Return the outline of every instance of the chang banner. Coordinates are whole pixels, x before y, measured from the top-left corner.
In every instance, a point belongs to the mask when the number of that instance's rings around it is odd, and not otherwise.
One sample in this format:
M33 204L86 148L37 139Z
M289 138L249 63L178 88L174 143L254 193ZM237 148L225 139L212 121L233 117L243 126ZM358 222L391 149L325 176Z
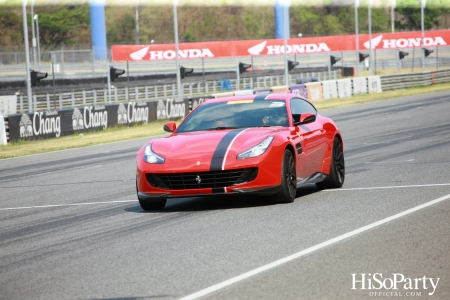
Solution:
M178 100L174 99L166 99L168 100L131 102L125 103L90 106L42 112L37 112L25 114L8 115L10 141L56 138L77 133L92 131L103 130L109 127L126 125L143 124L157 120L163 119L172 120L183 118L189 113L189 99Z

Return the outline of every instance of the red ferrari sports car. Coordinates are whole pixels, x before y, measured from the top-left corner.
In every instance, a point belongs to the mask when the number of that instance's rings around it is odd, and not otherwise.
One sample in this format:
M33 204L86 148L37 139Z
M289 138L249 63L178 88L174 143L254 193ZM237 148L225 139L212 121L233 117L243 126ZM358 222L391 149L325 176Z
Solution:
M247 193L270 196L280 203L294 202L297 188L303 185L314 183L320 188L339 188L344 184L345 168L342 135L333 121L320 115L311 103L295 94L258 94L208 100L194 109L177 127L175 122L167 122L164 126L165 131L171 132L170 136L150 141L141 148L137 155L137 167L136 184L138 199L143 210L156 210L164 208L167 199L181 197L193 197L222 194L240 194Z

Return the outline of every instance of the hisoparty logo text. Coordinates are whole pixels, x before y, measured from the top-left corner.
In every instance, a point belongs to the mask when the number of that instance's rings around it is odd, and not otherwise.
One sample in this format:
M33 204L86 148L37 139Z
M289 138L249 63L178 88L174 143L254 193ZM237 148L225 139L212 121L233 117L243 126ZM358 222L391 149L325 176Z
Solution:
M363 290L381 290L379 291L369 293L372 296L421 296L420 290L426 290L429 295L433 295L437 287L440 278L430 278L425 276L417 278L409 278L400 273L393 273L386 277L381 273L360 273L362 274L352 273L352 290L360 289Z

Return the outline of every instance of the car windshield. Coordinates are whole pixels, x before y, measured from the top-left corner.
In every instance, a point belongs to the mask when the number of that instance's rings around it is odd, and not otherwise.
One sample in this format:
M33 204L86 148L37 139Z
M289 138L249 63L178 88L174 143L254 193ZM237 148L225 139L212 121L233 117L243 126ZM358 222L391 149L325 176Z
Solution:
M206 103L200 106L192 112L180 126L177 130L178 133L202 130L218 130L232 128L240 128L278 126L289 126L286 108L285 101L281 100L233 100L226 102Z

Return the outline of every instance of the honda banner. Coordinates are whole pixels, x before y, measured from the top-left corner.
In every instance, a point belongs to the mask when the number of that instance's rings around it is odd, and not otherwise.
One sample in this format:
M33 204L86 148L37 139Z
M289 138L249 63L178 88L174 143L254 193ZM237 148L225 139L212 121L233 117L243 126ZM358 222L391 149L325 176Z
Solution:
M205 42L183 43L179 43L179 58L184 59L207 58L270 55L281 55L285 52L283 39L269 39L267 40L249 40L214 42ZM345 35L341 36L331 36L315 37L293 38L287 40L286 53L291 54L313 53L343 51L356 51L356 46L355 35ZM112 45L112 61L145 61L174 60L176 57L175 44L153 44L149 45ZM415 32L384 33L372 34L372 38L369 42L369 34L359 34L359 50L368 50L370 46L374 49L392 49L403 48L422 47L422 40L420 30ZM450 30L425 31L424 47L446 46L450 44Z

